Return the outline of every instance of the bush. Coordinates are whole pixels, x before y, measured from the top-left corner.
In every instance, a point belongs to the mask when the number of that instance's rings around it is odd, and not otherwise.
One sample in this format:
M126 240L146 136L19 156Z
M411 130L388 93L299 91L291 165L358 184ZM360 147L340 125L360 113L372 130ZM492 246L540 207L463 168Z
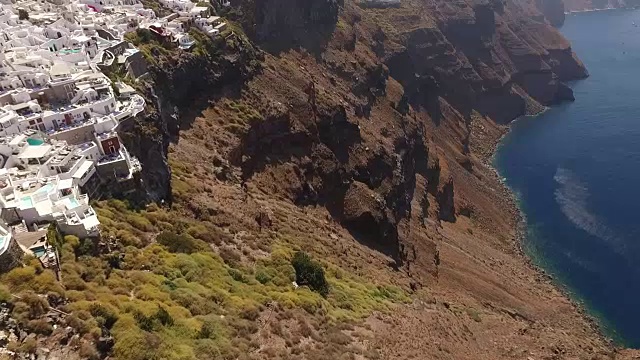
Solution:
M171 326L174 324L174 320L171 316L167 311L166 309L161 306L159 306L157 311L155 315L155 318L164 326Z
M229 275L236 281L240 282L247 283L248 280L245 277L242 272L238 270L233 268L229 268L228 271Z
M272 277L267 273L265 271L259 270L255 275L256 280L262 284L264 285L271 281Z
M89 238L88 238L81 240L79 246L76 247L76 253L78 257L85 255L91 255L95 254L95 241Z
M49 309L49 305L46 299L37 295L33 292L30 291L20 294L20 299L14 303L14 306L12 315L19 320L24 321L38 318L46 313Z
M31 267L20 267L12 270L4 276L2 283L9 287L7 288L14 290L23 288L27 284L31 283L34 279L36 275L35 269Z
M69 244L74 248L78 247L80 243L80 239L77 237L73 235L67 235L65 236L64 237L64 242L65 244Z
M57 229L57 225L55 223L51 223L48 228L47 233L47 240L48 244L57 248L60 249L64 243L64 239Z
M157 242L166 247L170 252L179 253L184 253L189 254L201 251L205 251L209 248L206 243L200 240L198 240L187 234L179 235L168 231L164 231L156 237Z
M222 335L226 335L222 326L218 321L205 320L201 327L201 328L198 334L198 339L214 339L222 337Z
M35 354L35 353L37 349L37 343L35 338L28 338L24 340L24 341L19 347L17 350L18 353L27 354Z
M93 317L102 319L97 322L101 322L104 327L108 329L111 329L118 319L118 316L115 309L98 303L95 303L90 306L89 311Z
M12 297L10 292L6 286L1 284L0 285L0 303L7 302L9 302L10 301Z
M174 320L172 316L168 313L166 309L161 306L158 306L158 309L154 315L148 316L145 315L140 312L135 312L134 317L138 325L142 330L150 332L159 329L161 325L164 326L174 326Z
M317 292L326 297L329 292L329 286L325 277L324 269L322 267L318 262L314 261L304 252L297 252L292 259L292 264L296 273L296 281L298 285L307 286L312 290Z
M26 324L26 328L31 332L32 332L43 335L50 335L53 331L53 326L45 320L43 319L34 319L36 320L31 320Z

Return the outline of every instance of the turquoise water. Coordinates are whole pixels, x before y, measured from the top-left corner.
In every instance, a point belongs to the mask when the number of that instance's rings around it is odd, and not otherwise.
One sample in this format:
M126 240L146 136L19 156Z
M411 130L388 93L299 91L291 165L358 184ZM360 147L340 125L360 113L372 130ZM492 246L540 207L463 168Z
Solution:
M80 205L77 200L78 199L73 198L70 198L66 199L66 207L69 209L73 209L79 206Z
M33 207L33 202L31 197L29 196L21 198L20 203L20 208L23 209L27 209Z
M526 216L529 231L525 246L537 262L548 270L598 317L606 332L616 340L627 346L640 347L640 192L640 38L640 11L624 11L620 10L585 13L570 15L561 30L589 69L591 77L571 84L577 100L554 108L537 117L521 119L514 124L512 132L506 137L495 158L495 165L519 198L521 208Z
M35 256L39 258L45 254L46 254L46 250L44 246L41 246L31 249Z
M43 140L39 139L32 138L28 138L27 141L28 144L34 146L42 145L44 142Z
M52 184L46 184L36 191L36 193L41 193L43 194L48 193L53 189L54 185Z

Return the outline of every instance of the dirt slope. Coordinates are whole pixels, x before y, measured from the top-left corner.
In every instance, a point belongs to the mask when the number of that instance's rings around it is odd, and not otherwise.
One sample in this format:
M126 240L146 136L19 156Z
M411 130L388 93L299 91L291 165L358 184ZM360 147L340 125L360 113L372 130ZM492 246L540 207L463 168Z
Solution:
M372 316L362 331L367 331L384 359L607 359L620 357L579 310L520 254L517 230L519 218L510 195L486 164L495 144L507 129L504 125L516 117L574 97L562 81L588 76L586 71L565 40L541 11L551 17L544 3L522 0L492 1L403 0L399 7L378 8L354 0L242 1L232 4L243 11L236 19L265 52L261 72L233 92L224 87L215 101L185 115L189 125L180 132L179 141L170 146L169 160L193 167L209 191L189 199L188 209L198 215L207 209L225 226L244 227L249 236L264 237L251 223L267 212L275 236L292 238L317 256L374 281L390 281L412 291L415 303L397 308L396 314Z

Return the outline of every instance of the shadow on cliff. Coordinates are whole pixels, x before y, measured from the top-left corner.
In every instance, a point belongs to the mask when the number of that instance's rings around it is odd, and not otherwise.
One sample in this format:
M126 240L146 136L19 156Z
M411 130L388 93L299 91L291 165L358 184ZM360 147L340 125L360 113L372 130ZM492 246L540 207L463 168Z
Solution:
M273 54L278 54L292 49L303 48L318 57L326 47L336 27L340 10L345 0L237 0L239 7L230 9L225 15L242 23L245 30L251 38L265 50Z
M157 56L149 66L149 74L152 81L146 89L145 94L149 110L144 117L139 117L124 135L125 143L142 163L142 192L147 194L147 201L164 201L171 204L171 173L167 158L169 143L179 141L180 131L191 128L192 124L212 102L222 97L238 98L246 82L261 71L260 61L263 60L263 53L249 42L243 35L232 32L218 47L211 43L205 43L205 52L179 53L166 52Z

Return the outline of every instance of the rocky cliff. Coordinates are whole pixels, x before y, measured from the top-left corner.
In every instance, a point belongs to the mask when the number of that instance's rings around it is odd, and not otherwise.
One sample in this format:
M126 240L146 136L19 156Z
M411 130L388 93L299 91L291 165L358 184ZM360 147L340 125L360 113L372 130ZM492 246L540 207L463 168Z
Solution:
M240 17L258 44L273 51L274 70L265 72L247 87L247 91L268 94L263 104L250 104L254 107L269 106L264 120L248 126L230 160L242 169L242 178L261 187L274 177L287 176L287 181L269 187L272 192L284 195L300 206L324 206L357 239L391 256L398 268L419 258L429 264L427 272L435 273L434 253L417 255L415 248L428 243L413 231L411 223L432 220L454 222L461 211L468 215L469 203L465 198L480 195L461 192L451 168L461 169L467 177L484 165L476 153L473 129L478 122L507 123L521 115L538 111L544 106L573 98L572 91L562 82L587 76L587 71L572 51L569 44L553 27L539 8L555 14L555 9L547 2L508 1L430 2L404 1L401 7L373 10L354 2L338 3L334 1L288 1L286 7L276 0L242 3L249 19ZM279 62L299 50L282 55L283 48L311 51L316 60L295 70ZM412 203L424 204L414 210Z
M562 24L565 15L561 2L550 0L404 0L388 4L351 0L236 0L223 14L240 25L256 47L267 51L256 56L238 58L237 66L199 73L211 65L188 57L155 69L157 113L148 120L154 130L135 141L140 144L150 141L159 149L145 154L146 145L140 147L142 158L151 179L161 179L159 188L168 189L165 154L171 163L190 168L198 181L179 176L180 190L172 190L174 206L199 220L211 222L242 238L292 242L327 261L363 277L399 284L415 294L415 304L398 310L399 315L370 318L367 325L384 358L424 357L425 352L446 359L551 358L590 356L595 358L614 357L612 349L575 307L520 255L516 229L520 219L510 196L486 162L510 120L574 97L564 82L589 75L564 38L553 28ZM260 64L255 71L237 72L256 59ZM185 181L193 185L186 194ZM255 358L269 358L259 351Z
M487 164L495 145L513 119L574 97L564 82L588 76L586 69L554 26L562 24L562 6L552 0L403 0L399 2L347 0L234 0L229 8L219 9L231 22L230 29L214 43L200 39L191 53L163 50L159 44L140 44L150 62L151 82L138 84L150 105L147 117L138 119L123 134L131 151L141 159L147 200L163 200L172 206L163 210L176 219L154 217L154 225L209 240L236 282L224 289L215 283L212 298L197 297L215 310L183 310L188 314L213 315L216 325L228 312L224 299L242 304L249 285L260 288L260 308L242 309L242 320L228 333L215 327L206 337L210 344L204 352L216 359L217 335L244 340L241 355L253 359L294 358L317 359L335 358L542 359L581 358L624 359L599 333L591 321L521 254L517 228L521 221L511 195ZM333 281L329 300L340 308L335 317L327 316L328 299L317 299L301 288L304 299L274 290L252 276L270 258L282 257L284 245L303 250L323 262ZM344 290L337 281L348 274L376 284L373 299L389 299L389 283L410 294L406 303L387 306L389 311L377 313L367 300ZM195 253L192 261L180 255L174 269L162 268L169 281L157 286L169 287L204 276L189 268L204 260ZM196 358L187 344L179 344L182 358ZM190 323L186 339L202 341ZM162 299L163 293L146 293L145 300ZM208 294L200 284L188 292ZM344 315L365 307L356 319ZM237 268L251 272L250 280Z

